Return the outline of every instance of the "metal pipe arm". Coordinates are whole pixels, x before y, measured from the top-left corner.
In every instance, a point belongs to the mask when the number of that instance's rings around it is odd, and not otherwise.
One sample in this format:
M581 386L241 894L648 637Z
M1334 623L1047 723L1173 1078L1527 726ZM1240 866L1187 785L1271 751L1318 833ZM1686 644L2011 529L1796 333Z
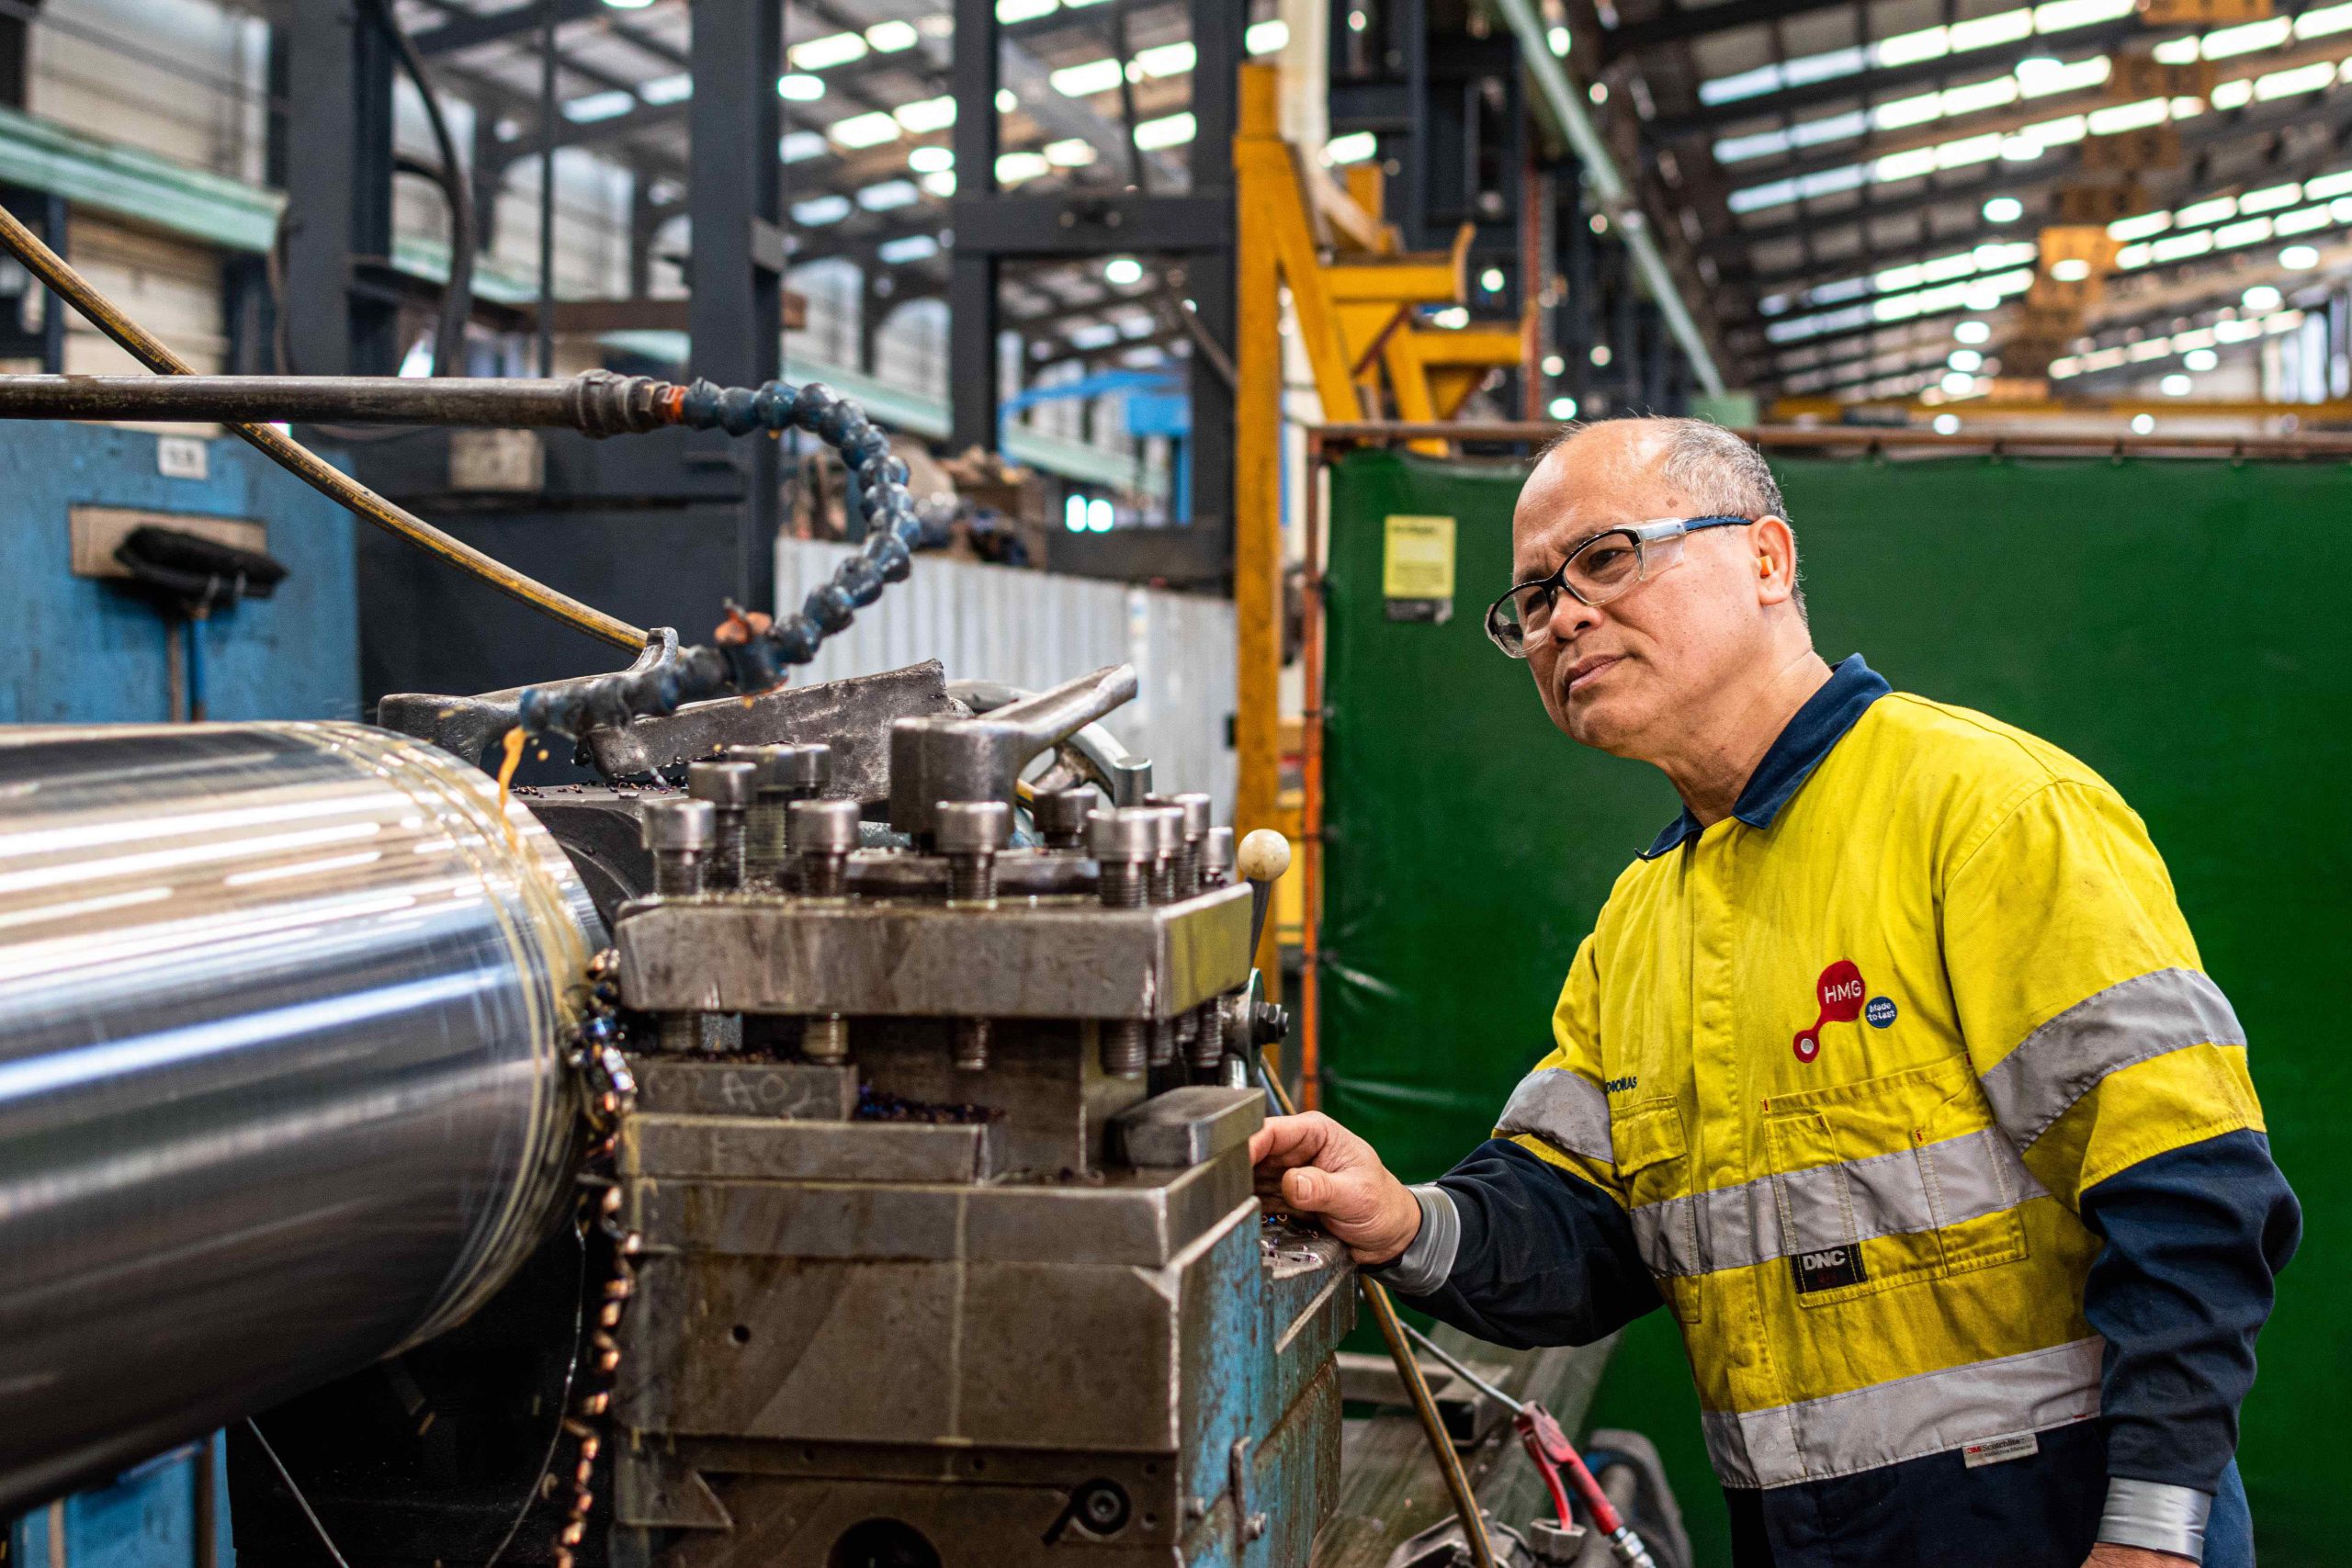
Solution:
M674 383L599 370L567 379L508 378L227 376L0 376L0 418L288 423L363 423L575 429L595 437L645 432L680 423L685 389Z
M1030 760L1132 699L1139 687L1132 664L1109 666L970 719L904 718L891 727L891 826L922 840L931 832L938 804L943 801L1010 800L1020 772Z

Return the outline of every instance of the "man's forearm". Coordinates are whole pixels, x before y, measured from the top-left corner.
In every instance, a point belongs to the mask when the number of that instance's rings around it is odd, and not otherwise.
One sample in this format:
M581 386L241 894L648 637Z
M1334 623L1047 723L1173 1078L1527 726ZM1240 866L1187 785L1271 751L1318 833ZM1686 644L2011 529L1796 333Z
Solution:
M1430 1187L1410 1189L1422 1210L1422 1224L1411 1246L1382 1269L1398 1294L1442 1319L1492 1342L1514 1347L1589 1343L1658 1305L1657 1292L1636 1251L1630 1219L1613 1198L1578 1177L1557 1169L1512 1142L1496 1139L1482 1145Z
M2238 1410L2254 1377L2254 1342L2271 1308L2274 1273L2290 1258L2300 1234L2300 1212L2260 1134L2237 1131L2144 1160L2085 1190L2080 1204L2084 1222L2106 1242L2085 1283L2085 1316L2109 1344L2100 1416L2107 1429L2109 1488L2099 1540L2199 1559L2211 1500L2235 1447Z

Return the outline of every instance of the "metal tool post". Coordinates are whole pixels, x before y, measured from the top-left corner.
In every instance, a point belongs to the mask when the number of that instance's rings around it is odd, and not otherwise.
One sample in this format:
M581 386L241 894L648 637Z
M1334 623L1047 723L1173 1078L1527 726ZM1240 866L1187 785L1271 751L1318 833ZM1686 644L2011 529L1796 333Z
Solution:
M655 895L622 903L615 926L619 1005L655 1021L658 1047L636 1052L637 1107L619 1134L617 1226L643 1242L613 1393L618 1533L639 1556L774 1542L776 1568L954 1554L1010 1568L1114 1554L1267 1568L1302 1564L1337 1495L1339 1393L1333 1354L1354 1316L1343 1251L1331 1238L1261 1220L1246 1148L1264 1100L1222 1081L1253 1046L1250 890L1227 884L1182 892L1184 807L1096 808L1093 791L1046 789L1035 797L1043 846L1013 842L1013 800L1022 771L1133 694L1135 672L1122 665L963 717L904 716L890 726L887 834L851 798L788 800L784 877L728 887L668 873ZM760 754L693 769L693 798L647 802L650 840L674 856L724 843L730 800L756 804L783 758ZM1216 1049L1154 1058L1148 1043L1191 1018ZM711 1048L731 1024L759 1051Z

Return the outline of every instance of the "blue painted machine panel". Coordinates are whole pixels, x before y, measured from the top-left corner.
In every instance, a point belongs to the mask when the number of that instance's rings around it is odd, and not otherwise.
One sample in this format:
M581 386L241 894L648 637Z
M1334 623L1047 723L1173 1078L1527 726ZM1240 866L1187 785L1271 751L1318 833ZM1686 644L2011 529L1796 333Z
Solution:
M359 717L353 518L234 437L204 442L206 478L167 477L159 468L159 437L152 432L88 424L28 422L0 426L0 722L164 721L170 716L165 621L149 604L103 581L72 575L72 508L89 505L255 521L266 525L266 549L289 570L273 597L245 602L198 625L198 657L208 717L225 720Z

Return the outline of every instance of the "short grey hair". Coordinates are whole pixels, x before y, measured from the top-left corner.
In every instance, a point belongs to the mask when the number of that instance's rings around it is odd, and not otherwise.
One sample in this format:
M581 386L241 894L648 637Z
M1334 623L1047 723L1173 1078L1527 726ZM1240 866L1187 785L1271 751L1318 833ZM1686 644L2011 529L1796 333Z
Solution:
M1698 513L1708 515L1788 518L1779 482L1759 450L1730 430L1710 421L1694 418L1645 415L1630 417L1657 431L1666 446L1659 468L1665 479L1691 496ZM1581 423L1566 423L1538 455L1539 461L1590 426ZM1801 616L1806 613L1801 582L1794 587L1792 601Z

